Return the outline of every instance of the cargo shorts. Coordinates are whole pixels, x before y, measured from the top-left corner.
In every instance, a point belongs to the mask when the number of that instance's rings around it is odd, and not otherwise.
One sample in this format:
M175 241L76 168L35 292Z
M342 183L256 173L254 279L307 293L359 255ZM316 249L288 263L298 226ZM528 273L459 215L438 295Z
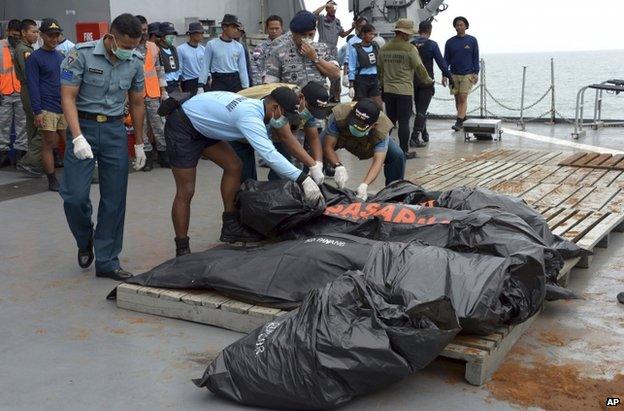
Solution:
M450 94L454 95L461 94L468 94L476 83L478 76L477 74L472 74L460 75L452 74L452 79L454 83L454 87L450 88Z
M61 113L56 113L48 111L42 110L43 119L43 123L41 129L43 131L54 132L58 130L66 130L68 125L63 114Z

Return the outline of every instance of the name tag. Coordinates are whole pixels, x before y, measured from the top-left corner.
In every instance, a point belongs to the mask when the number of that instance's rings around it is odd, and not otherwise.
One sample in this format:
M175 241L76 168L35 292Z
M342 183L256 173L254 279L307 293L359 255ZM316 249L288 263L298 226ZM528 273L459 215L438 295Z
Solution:
M88 68L88 72L97 74L101 74L100 75L104 73L105 72L101 69L93 68Z

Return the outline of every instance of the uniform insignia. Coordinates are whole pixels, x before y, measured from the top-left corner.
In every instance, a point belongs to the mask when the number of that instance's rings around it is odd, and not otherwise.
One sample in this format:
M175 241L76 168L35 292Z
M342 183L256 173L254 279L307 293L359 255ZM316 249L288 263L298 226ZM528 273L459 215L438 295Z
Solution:
M75 58L70 55L70 56L67 57L67 65L71 65L74 60L75 62Z
M103 74L104 72L103 70L94 68L88 68L88 71L91 73L99 74Z
M27 51L25 51L24 54L24 59L27 59L31 54L31 52Z
M73 79L73 73L71 70L63 69L61 72L61 79L70 81L71 80Z

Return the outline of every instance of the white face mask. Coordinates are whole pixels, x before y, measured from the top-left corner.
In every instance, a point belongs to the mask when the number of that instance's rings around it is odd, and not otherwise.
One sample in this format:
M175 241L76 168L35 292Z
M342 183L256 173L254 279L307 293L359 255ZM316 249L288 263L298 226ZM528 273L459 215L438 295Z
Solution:
M313 43L313 38L309 37L302 37L302 39L301 39L303 43L309 44L309 45Z

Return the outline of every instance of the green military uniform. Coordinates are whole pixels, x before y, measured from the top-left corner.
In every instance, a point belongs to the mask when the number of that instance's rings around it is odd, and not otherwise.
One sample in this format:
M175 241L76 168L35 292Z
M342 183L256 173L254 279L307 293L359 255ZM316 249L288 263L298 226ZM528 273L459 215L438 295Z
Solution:
M73 137L69 129L65 157L65 170L60 192L63 199L66 217L79 249L86 249L92 237L96 260L96 272L109 272L120 268L118 256L122 248L129 160L127 145L127 135L123 121L124 107L129 91L144 94L144 78L143 57L137 50L129 60L118 60L108 55L103 39L96 41L78 44L67 56L61 66L61 86L78 86L76 101L81 132L91 147L94 158L81 160L74 155ZM92 209L89 197L90 183L96 160L99 164L100 202L95 233L93 232Z
M25 70L25 61L34 50L30 44L20 41L16 46L14 52L14 67L16 75L21 84L21 99L23 108L26 115L27 153L20 161L20 164L27 166L35 170L41 170L42 166L41 160L42 144L42 138L41 133L36 127L34 121L34 114L31 107Z
M378 77L383 86L383 92L413 96L413 79L414 75L422 85L429 86L433 84L433 80L429 76L415 47L409 42L393 38L380 50L378 62Z

